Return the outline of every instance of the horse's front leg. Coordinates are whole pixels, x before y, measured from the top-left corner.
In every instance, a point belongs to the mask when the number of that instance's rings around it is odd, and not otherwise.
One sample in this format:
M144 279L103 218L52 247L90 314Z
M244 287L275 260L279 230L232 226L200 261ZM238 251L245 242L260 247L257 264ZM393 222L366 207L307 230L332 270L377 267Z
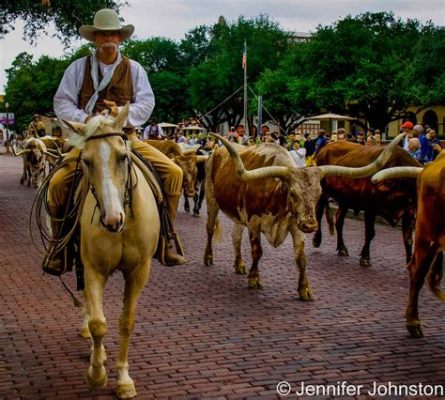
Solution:
M88 325L90 318L88 302L87 298L84 291L82 291L82 294L84 298L84 304L82 308L82 312L83 320L81 327L81 331L80 333L83 338L91 338L91 336Z
M128 354L130 337L133 331L135 323L135 312L138 299L147 281L150 269L151 262L150 258L146 264L140 266L136 269L130 272L124 274L125 281L124 302L123 311L121 315L119 323L120 335L120 347L119 356L117 364L118 373L117 388L117 396L120 398L129 398L137 396L134 383L129 374Z
M102 387L107 385L107 374L104 366L104 362L106 358L105 351L103 344L103 339L107 331L106 321L103 312L103 292L106 281L106 277L96 271L89 265L85 265L85 291L86 303L89 315L88 327L91 334L93 344L90 356L90 364L87 375L87 382L90 387Z

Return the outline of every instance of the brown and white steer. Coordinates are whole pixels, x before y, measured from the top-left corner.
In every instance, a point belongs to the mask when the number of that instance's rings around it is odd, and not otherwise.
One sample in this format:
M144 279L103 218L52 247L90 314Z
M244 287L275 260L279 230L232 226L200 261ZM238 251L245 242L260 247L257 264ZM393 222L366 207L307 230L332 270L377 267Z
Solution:
M39 188L45 176L45 166L47 151L46 147L42 140L35 138L30 138L25 141L23 150L16 152L13 146L14 155L18 156L22 156L23 162L23 173L19 183L23 185L26 181L28 186L32 186L36 188Z
M170 140L145 140L143 141L155 147L176 163L181 169L183 173L183 193L186 200L185 207L188 203L188 197L192 197L195 201L195 205L197 204L198 168L198 164L203 163L207 160L208 156L197 155L195 150L186 153L182 151L181 147L175 142ZM185 211L189 213L190 209L186 207Z
M306 259L304 251L304 233L314 232L318 226L315 212L315 208L321 193L320 179L327 176L347 176L351 178L358 178L370 175L381 168L389 158L394 147L401 139L403 135L394 140L374 162L364 167L356 168L329 166L297 168L289 152L277 144L265 144L249 147L232 144L221 136L214 134L226 147L215 150L208 162L206 170L207 232L208 240L204 255L204 263L208 265L213 264L212 240L215 230L219 231L218 213L220 209L234 222L232 237L235 254L234 268L237 274L246 274L246 269L241 254L241 240L244 227L248 228L253 261L248 276L248 284L250 288L262 288L257 265L262 255L261 232L273 247L281 245L290 232L292 238L296 265L299 271L298 293L301 300L312 300L312 294L306 272Z

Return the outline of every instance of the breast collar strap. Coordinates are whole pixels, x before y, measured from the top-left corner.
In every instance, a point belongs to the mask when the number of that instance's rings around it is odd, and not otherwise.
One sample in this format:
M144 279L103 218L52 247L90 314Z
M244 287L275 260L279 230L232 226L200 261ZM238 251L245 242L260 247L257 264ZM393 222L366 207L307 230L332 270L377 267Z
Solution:
M86 140L86 141L104 138L117 136L121 137L124 141L127 141L128 139L127 135L125 133L121 132L108 132L110 133L105 133L92 136L88 137Z

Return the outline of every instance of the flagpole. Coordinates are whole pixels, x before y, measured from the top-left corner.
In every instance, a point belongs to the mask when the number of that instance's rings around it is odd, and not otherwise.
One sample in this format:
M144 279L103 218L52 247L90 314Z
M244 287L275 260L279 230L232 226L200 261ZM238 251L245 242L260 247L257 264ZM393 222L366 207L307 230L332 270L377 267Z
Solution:
M246 39L244 42L243 67L244 71L244 120L245 132L247 136L249 136L248 121L248 104L247 83L247 48Z

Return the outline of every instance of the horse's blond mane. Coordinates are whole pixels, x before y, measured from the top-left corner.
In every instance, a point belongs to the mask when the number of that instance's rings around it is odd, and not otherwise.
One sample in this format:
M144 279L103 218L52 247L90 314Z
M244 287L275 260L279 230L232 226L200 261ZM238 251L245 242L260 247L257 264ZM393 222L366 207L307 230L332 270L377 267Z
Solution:
M70 136L68 142L77 148L82 149L84 146L87 139L94 135L100 127L102 127L105 125L114 125L115 119L108 115L99 114L93 117L88 121L82 134L74 133Z

